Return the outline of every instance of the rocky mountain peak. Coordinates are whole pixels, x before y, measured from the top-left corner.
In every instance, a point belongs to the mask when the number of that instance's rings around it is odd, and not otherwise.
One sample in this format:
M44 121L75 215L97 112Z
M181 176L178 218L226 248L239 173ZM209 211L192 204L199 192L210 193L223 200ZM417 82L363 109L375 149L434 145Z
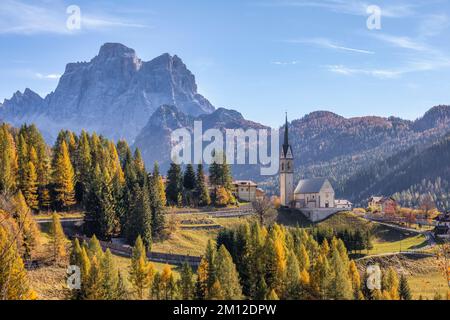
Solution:
M445 126L450 124L450 105L439 105L432 108L426 112L422 118L420 118L414 122L414 129L421 131L426 130L438 126Z
M318 110L320 111L315 111L308 114L304 116L303 120L309 121L308 120L327 119L343 119L345 118L332 112L328 111Z
M142 61L138 58L134 49L129 48L122 44L118 43L105 43L100 49L98 55L91 61L94 65L98 65L100 67L108 67L118 69L130 69L131 66L130 72L136 71L140 69L142 65Z
M60 129L67 129L78 132L84 130L98 133L112 139L127 139L131 144L139 133L149 121L151 115L162 105L172 105L188 116L198 116L216 110L209 101L197 92L195 77L179 57L166 53L148 62L141 61L134 50L122 44L116 43L105 43L100 49L98 55L88 62L69 63L55 90L45 98L45 101L30 91L15 94L10 103L4 105L0 116L7 121L18 126L25 122L30 123L34 122L46 136L55 139ZM27 99L22 98L23 94Z
M162 105L154 112L149 121L146 128L150 127L152 130L156 129L169 129L174 130L172 129L180 128L185 126L189 126L192 121L191 117L188 116L179 110L179 109L172 105Z
M135 50L124 45L119 43L104 43L106 44L102 45L99 51L98 57L104 59L120 57L136 58L136 54Z
M23 93L19 90L14 93L11 99L5 99L4 104L6 106L13 104L24 105L22 104L31 103L35 104L38 103L42 103L43 99L36 93L28 88L26 88Z

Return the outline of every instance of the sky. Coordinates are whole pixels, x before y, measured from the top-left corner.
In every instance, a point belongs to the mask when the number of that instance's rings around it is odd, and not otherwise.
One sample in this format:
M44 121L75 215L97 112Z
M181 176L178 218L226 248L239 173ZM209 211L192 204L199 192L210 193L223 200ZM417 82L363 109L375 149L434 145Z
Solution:
M271 126L282 124L286 111L290 119L299 118L312 111L327 110L348 117L368 115L393 116L414 120L435 105L450 104L450 1L446 0L372 0L129 0L125 1L59 0L0 0L0 101L11 97L14 92L28 88L44 96L55 89L67 63L92 60L104 42L119 42L136 50L138 56L146 61L166 52L178 55L195 75L199 92L211 101L214 106L236 109L249 119ZM73 5L80 10L80 28L67 28L67 21L74 21Z

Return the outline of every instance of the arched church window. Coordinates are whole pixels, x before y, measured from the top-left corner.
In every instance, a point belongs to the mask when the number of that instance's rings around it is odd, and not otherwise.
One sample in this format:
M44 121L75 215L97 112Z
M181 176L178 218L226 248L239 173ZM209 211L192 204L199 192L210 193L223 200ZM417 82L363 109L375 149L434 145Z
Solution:
M284 163L282 163L282 170L284 170Z

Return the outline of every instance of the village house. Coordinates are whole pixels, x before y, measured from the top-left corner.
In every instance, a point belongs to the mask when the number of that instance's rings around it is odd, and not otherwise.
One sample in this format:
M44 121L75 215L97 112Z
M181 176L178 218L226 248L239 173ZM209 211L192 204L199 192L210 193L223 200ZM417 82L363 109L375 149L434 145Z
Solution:
M343 199L339 199L335 200L335 207L341 209L343 209L352 210L353 206L353 203L347 200Z
M254 182L250 180L236 180L238 181L233 181L234 191L234 196L243 201L251 202L264 197L264 192L262 189L258 188L258 185Z
M439 215L439 216L435 218L437 224L434 230L435 236L440 238L443 239L449 239L450 237L450 211L447 212L447 213Z
M397 209L397 204L396 200L391 197L375 196L373 196L369 198L368 203L368 208L369 208L374 212L379 212L387 214L395 214L395 213Z
M383 197L381 196L373 196L369 198L368 203L368 208L376 208L380 207L381 210L381 202L383 199Z

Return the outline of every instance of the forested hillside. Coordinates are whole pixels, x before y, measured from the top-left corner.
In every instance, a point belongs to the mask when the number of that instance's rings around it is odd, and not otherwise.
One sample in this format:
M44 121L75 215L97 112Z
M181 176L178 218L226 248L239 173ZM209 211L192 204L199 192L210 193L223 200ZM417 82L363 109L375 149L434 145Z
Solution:
M409 206L418 206L421 198L426 194L430 194L440 209L450 209L450 134L437 142L427 146L419 145L398 153L388 159L380 161L369 168L362 170L346 181L342 190L342 195L359 203L372 195L394 195L403 204Z
M292 121L289 125L290 138L295 158L295 182L301 178L320 177L330 177L338 197L347 197L354 201L360 201L372 191L371 185L376 183L381 176L376 174L371 181L352 177L360 172L369 174L373 168L383 167L386 160L393 169L401 165L406 158L410 159L426 148L446 135L450 130L450 106L437 106L432 108L416 121L411 121L393 117L388 118L374 117L345 118L330 112L321 111L311 113L300 119ZM275 193L278 189L278 177L272 177L266 181L265 188ZM393 186L388 192L399 192L405 189L397 189ZM412 185L405 181L406 185L401 188L408 188ZM443 170L442 165L434 170ZM415 183L422 183L420 178Z
M450 129L450 106L438 106L431 109L421 118L415 121L410 121L392 117L388 118L374 117L363 117L347 119L329 112L317 112L310 114L299 120L292 121L290 131L291 141L296 159L297 173L299 177L324 176L330 177L334 182L335 189L340 193L340 188L348 178L358 171L371 166L376 163L412 146L426 145L445 135Z

